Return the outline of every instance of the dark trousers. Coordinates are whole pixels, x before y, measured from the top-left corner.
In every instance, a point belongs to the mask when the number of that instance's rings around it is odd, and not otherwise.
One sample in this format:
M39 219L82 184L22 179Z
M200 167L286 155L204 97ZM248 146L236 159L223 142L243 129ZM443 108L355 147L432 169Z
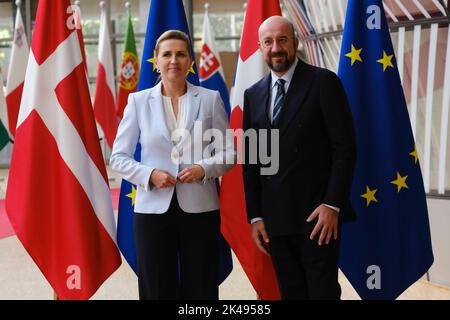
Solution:
M282 299L285 300L340 300L341 290L338 280L339 240L332 239L328 245L323 243L320 247L318 243L319 234L313 241L309 239L310 234L303 233L294 235L270 237L270 251Z
M139 296L141 300L175 300L179 299L194 300L218 300L218 240L220 229L220 215L218 210L204 213L187 213L180 209L175 192L167 213L161 214L135 214L134 223L138 270Z

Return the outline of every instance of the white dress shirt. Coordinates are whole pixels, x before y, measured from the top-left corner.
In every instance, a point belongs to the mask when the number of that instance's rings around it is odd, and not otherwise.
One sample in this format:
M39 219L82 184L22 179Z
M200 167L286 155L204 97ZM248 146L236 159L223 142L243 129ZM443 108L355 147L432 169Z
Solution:
M178 113L176 118L173 109L172 101L170 97L162 95L162 99L166 123L171 134L175 130L180 128L184 128L186 123L186 115L187 93L178 98Z

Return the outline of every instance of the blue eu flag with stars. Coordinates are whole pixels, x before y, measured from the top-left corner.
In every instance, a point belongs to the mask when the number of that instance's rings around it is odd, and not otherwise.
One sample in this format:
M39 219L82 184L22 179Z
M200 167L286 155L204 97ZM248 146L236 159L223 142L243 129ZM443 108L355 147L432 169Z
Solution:
M138 85L138 91L150 88L157 84L159 75L156 70L156 65L154 60L156 40L166 31L173 29L182 31L189 35L189 32L182 0L153 0L151 3L147 26L147 28ZM119 202L118 223L118 245L124 257L135 272L137 272L136 251L135 247L133 225L134 203L136 192L136 187L127 181L122 180ZM219 241L220 242L219 255L219 284L231 273L232 267L232 263L231 250L222 235ZM194 61L193 62L186 80L195 85L199 85L198 73ZM135 154L135 159L140 161L140 145L138 144ZM191 56L194 57L191 46Z
M348 97L355 126L358 152L357 161L351 195L352 204L357 214L356 222L342 225L340 267L362 299L394 299L425 274L433 262L433 257L426 199L421 172L405 99L401 84L382 0L349 0L348 5L340 58L339 73Z

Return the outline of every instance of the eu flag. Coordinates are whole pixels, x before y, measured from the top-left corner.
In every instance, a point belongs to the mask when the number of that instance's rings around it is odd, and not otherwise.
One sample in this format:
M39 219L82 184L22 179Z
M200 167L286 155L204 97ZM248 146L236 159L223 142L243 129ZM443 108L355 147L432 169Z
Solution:
M136 186L127 181L122 179L119 199L118 208L117 238L118 245L121 252L127 262L136 274L137 272L137 261L134 237L134 228L133 223L135 198L137 189ZM140 161L140 145L138 142L134 157L138 161Z
M341 236L341 258L340 265L342 270L362 299L395 299L407 288L425 274L433 262L433 257L426 200L422 177L406 104L401 84L382 0L349 0L348 5L339 68L339 74L346 91L353 116L356 132L358 156L351 196L352 203L357 213L357 222L343 225Z
M156 41L164 31L173 29L185 32L186 34L190 35L187 23L183 4L181 0L153 0L151 3L147 26L146 34L143 53L141 69L138 87L138 91L150 88L156 85L159 74L156 71L156 66L154 62L155 49ZM199 85L199 81L196 67L193 62L193 66L187 78L189 82L195 85ZM191 55L194 55L191 47ZM191 42L192 44L192 38L190 37Z
M154 62L156 41L164 31L173 29L182 31L189 35L189 32L182 0L153 0L151 3L147 26L145 41L139 78L138 91L150 88L156 85L159 75L156 71L155 60ZM122 182L119 201L118 234L118 244L122 253L135 272L137 272L136 255L133 226L134 200L136 192L136 187L124 180ZM219 284L230 274L232 267L231 251L228 245L221 235L220 244L219 278ZM193 61L187 80L194 85L199 85L198 73L194 62ZM138 144L134 159L140 160L140 145ZM191 46L191 56L194 56Z

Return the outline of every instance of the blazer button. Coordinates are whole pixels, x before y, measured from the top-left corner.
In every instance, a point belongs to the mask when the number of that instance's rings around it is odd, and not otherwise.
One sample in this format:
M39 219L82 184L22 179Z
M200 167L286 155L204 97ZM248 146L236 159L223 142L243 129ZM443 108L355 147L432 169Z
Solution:
M272 178L270 176L266 176L266 180L270 180Z
M299 123L298 126L298 128L301 128L302 126L303 125Z
M298 153L298 148L296 148L298 147L294 148L293 152L294 150L294 153Z

